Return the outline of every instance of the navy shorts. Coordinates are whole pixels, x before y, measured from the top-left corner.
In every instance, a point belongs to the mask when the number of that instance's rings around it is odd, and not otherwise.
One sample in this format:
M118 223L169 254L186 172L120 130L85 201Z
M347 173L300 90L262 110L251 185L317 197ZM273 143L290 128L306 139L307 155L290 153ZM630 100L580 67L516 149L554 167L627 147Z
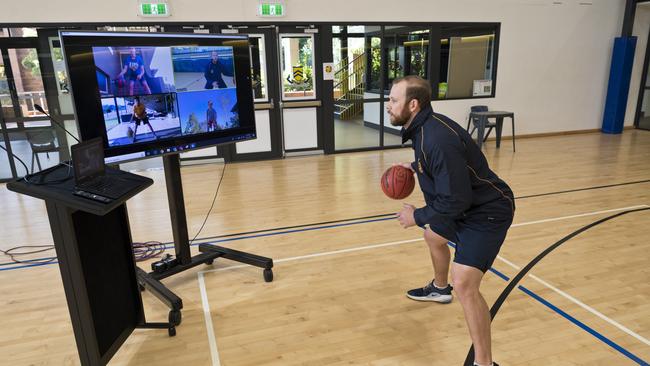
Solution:
M473 267L485 272L491 267L505 239L508 230L512 223L514 214L512 201L502 198L476 208L469 212L461 219L456 221L454 233L450 232L446 235L442 233L436 233L457 244L453 262ZM432 227L433 232L437 230Z

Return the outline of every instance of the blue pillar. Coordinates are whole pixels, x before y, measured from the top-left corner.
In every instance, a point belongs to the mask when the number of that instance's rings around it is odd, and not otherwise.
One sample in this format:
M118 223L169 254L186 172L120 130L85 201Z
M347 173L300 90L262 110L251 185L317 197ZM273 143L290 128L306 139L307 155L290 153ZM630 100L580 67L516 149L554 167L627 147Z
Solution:
M618 134L622 132L627 104L631 74L637 37L632 36L630 37L616 37L614 44L606 100L602 128L602 133Z

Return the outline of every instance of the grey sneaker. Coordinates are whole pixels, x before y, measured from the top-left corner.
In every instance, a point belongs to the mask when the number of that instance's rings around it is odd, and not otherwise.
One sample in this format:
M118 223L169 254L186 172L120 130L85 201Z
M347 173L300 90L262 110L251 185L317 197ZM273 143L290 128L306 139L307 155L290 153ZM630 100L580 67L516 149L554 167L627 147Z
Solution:
M453 288L450 284L444 289L439 289L434 286L434 282L433 280L423 288L418 288L407 291L407 297L414 300L421 301L429 301L441 303L452 303L452 296L451 292Z

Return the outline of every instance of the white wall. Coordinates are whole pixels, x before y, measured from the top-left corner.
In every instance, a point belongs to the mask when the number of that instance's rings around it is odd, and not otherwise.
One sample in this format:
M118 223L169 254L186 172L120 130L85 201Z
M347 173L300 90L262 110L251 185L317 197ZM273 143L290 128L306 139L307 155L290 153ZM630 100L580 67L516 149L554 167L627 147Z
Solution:
M600 128L601 124L614 37L621 33L625 0L413 0L396 3L391 0L285 0L287 15L282 21L397 22L401 21L424 22L448 21L467 22L502 22L496 90L496 97L487 99L433 102L434 108L464 124L471 104L487 104L491 109L514 111L517 121L517 134L540 133ZM137 21L135 0L118 0L80 4L77 0L58 0L54 6L51 0L2 0L0 7L0 22L100 22L104 23ZM223 21L233 22L261 20L255 16L259 0L168 0L173 15L168 21L210 22ZM511 132L507 122L504 134ZM645 48L640 43L637 49Z

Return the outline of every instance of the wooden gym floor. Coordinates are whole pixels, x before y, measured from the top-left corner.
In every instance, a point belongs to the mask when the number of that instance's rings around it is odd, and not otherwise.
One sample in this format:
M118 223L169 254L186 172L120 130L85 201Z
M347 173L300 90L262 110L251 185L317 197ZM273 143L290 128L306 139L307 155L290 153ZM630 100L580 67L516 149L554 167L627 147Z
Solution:
M412 160L412 150L408 149L294 158L282 160L227 165L217 201L198 242L209 242L274 258L274 282L264 283L261 270L224 260L190 270L163 281L184 301L183 321L173 339L161 330L136 330L111 361L111 365L461 365L470 345L459 302L448 305L415 302L406 298L405 290L426 284L432 277L430 259L418 228L403 230L389 214L398 211L402 203L384 198L378 183L382 171L394 162ZM650 268L648 264L650 211L638 211L612 219L575 236L543 258L511 293L493 321L493 349L495 360L502 365L646 365L650 360ZM493 169L510 184L518 198L515 222L491 271L486 274L481 290L491 306L513 277L533 258L559 240L586 225L613 214L650 205L650 132L629 130L620 135L589 134L521 139L514 154L507 140L498 151L492 141L484 150ZM73 365L79 362L57 264L24 268L16 265L0 265L0 306L3 315L0 336L0 365ZM49 245L52 240L43 202L9 192L0 188L2 250L19 245ZM146 171L157 183L132 200L128 206L134 241L171 241L163 171ZM224 165L216 164L182 168L190 235L195 235L207 212ZM147 292L143 294L148 321L166 320L167 308ZM268 231L219 239L209 237L268 229ZM422 197L418 190L406 202L423 205ZM53 256L53 250L36 256ZM294 229L271 229L298 225Z

